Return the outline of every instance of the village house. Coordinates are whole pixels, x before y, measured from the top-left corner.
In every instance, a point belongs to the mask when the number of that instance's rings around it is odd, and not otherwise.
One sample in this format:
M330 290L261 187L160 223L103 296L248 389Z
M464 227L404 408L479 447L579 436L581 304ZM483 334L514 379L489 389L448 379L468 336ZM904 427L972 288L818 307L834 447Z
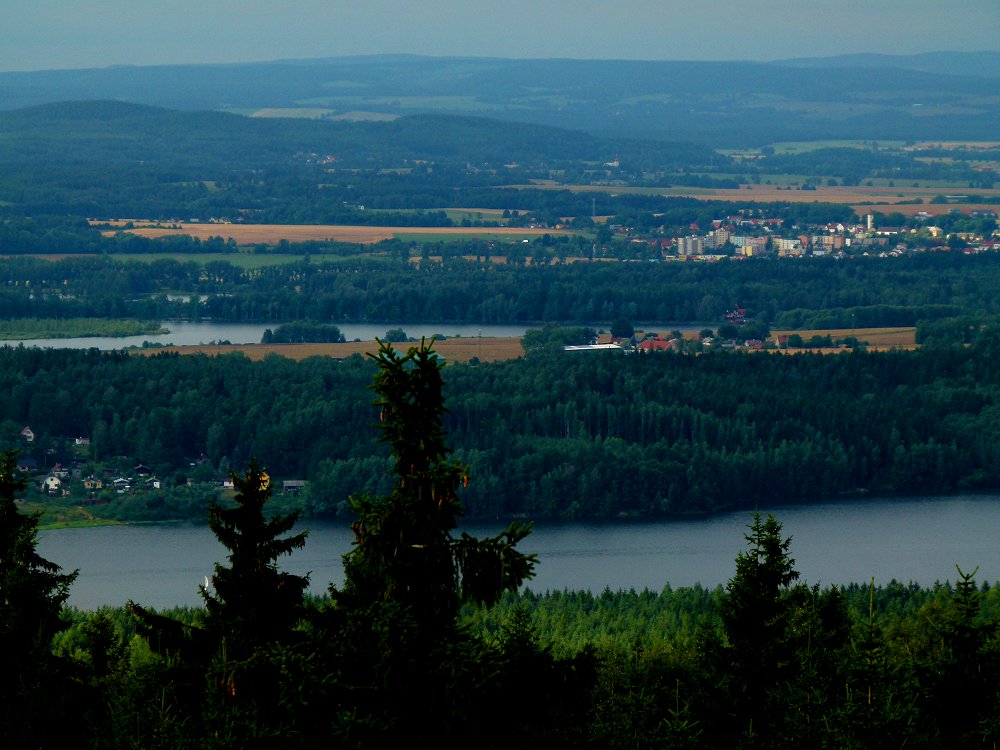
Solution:
M677 351L680 347L680 342L676 339L667 340L655 339L644 339L636 348L640 351L648 352L651 351Z

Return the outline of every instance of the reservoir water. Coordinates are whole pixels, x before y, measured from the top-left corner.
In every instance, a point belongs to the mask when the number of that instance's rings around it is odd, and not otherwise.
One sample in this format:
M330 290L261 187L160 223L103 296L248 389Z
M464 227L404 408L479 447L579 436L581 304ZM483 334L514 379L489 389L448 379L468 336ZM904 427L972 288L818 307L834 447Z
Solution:
M924 498L860 500L772 509L787 536L792 536L791 554L804 582L823 585L862 582L914 581L924 585L957 578L956 564L968 572L979 566L976 582L1000 581L1000 494ZM735 557L746 545L743 537L752 516L746 511L700 519L663 522L539 524L520 547L539 556L536 576L527 586L536 591L571 589L661 589L668 583L673 586L725 584L733 574ZM154 607L201 604L198 589L217 561L225 562L225 550L206 527L189 525L120 526L42 531L39 537L39 553L66 569L81 571L71 590L70 604L86 609L121 604L130 599ZM346 523L306 521L298 526L310 530L305 548L279 561L279 568L299 574L309 573L313 593L323 593L330 582L342 583L342 555L350 549L353 536ZM463 528L476 535L496 534L502 524L470 524Z
M134 346L142 346L144 341L165 345L195 345L226 341L232 344L251 344L260 342L266 328L277 328L278 323L222 323L203 321L170 320L163 323L170 333L155 335L151 334L123 337L84 337L53 339L21 339L0 341L0 345L17 345L71 349L87 349L114 350ZM401 328L411 337L442 335L449 337L520 337L528 327L523 325L486 325L447 323L388 323L336 323L348 341L356 339L367 341L384 336L389 329Z

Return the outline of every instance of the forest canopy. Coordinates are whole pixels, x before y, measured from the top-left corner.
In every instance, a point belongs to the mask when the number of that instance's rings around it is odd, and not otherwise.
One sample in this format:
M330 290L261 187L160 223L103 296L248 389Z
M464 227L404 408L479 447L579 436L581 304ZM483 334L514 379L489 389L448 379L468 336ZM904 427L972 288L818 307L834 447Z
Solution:
M974 329L970 346L938 344L923 351L791 356L718 352L694 356L665 353L629 356L551 351L547 343L524 359L490 364L454 364L447 367L445 422L458 457L469 466L474 480L463 497L472 517L517 516L563 518L634 516L656 517L794 502L861 492L939 492L1000 487L994 425L1000 384L995 364L1000 347L996 326ZM211 470L257 457L279 477L310 480L303 501L309 514L346 514L348 497L358 486L384 491L386 452L365 436L377 417L365 404L371 365L358 357L339 362L319 357L297 362L274 356L257 363L238 355L216 357L34 350L0 347L0 386L9 394L0 413L1 438L13 447L26 423L39 436L33 448L67 458L74 437L89 436L92 467L125 456L153 467L177 488L167 504L153 496L96 508L94 513L131 514L138 518L193 517L204 507L182 493L193 461L203 456Z

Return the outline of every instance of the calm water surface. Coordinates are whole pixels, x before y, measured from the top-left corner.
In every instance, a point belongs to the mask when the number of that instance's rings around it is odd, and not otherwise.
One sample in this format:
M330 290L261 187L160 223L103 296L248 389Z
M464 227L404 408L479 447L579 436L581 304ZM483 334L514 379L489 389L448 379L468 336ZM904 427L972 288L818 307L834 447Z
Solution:
M900 500L862 500L773 510L792 539L791 553L804 582L824 584L898 580L928 584L956 578L956 563L968 572L979 566L977 581L1000 581L1000 495L968 495ZM743 535L752 515L741 511L707 519L649 523L539 524L521 546L526 551L538 553L540 563L529 587L539 591L557 589L660 589L668 583L674 586L724 584L733 574L735 557L744 546ZM225 550L206 527L185 525L123 526L45 531L40 534L39 553L66 569L78 568L81 572L71 591L70 604L90 610L104 604L119 605L130 599L155 607L201 603L196 589L212 571L215 561L225 561ZM302 522L301 527L311 530L305 548L278 562L281 568L298 574L311 573L311 591L321 594L330 582L342 583L341 556L349 550L353 536L346 523ZM499 532L499 524L468 526L469 532L481 535Z
M1 340L0 344L18 345L57 348L115 350L132 346L142 346L144 341L167 345L196 345L222 341L238 344L260 343L264 330L277 327L278 323L254 323L250 324L202 322L171 320L163 324L171 333L158 335L147 334L127 337L82 337L58 339L33 339ZM416 338L435 335L471 337L520 337L525 331L527 326L509 325L480 325L440 323L434 324L387 323L336 323L348 341L356 339L367 341L383 336L390 329L401 328L410 336Z

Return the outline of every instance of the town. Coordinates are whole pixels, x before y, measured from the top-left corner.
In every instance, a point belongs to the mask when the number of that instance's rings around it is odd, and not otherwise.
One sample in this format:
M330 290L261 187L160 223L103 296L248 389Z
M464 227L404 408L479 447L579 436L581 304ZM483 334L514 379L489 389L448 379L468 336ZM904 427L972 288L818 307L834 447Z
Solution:
M973 210L968 213L956 210L938 216L921 210L906 217L902 214L866 214L860 223L790 224L780 218L768 216L765 209L748 209L712 222L703 233L698 233L702 228L692 224L691 234L684 236L656 237L668 230L664 227L644 231L621 223L610 223L608 227L615 239L651 250L663 260L696 260L710 262L726 258L828 256L841 258L854 255L886 257L915 252L959 249L969 254L1000 250L1000 232L997 228L997 213L991 209Z

